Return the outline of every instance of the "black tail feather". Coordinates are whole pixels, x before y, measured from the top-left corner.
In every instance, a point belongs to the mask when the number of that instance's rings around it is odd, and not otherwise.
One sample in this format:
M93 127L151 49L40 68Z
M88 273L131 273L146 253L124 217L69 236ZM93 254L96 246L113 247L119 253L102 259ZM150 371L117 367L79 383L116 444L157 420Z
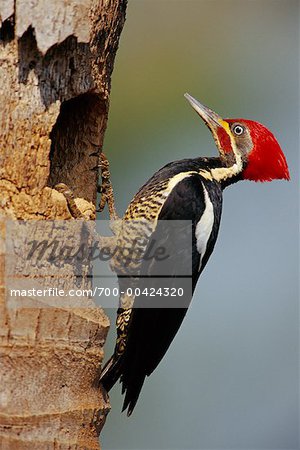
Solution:
M131 415L136 404L145 379L146 373L138 373L130 371L130 366L123 365L122 356L116 358L114 354L107 362L104 367L101 374L100 378L100 382L108 393L110 390L118 380L120 378L122 385L122 394L125 394L125 397L123 405L122 412L127 409L127 416Z
M134 380L131 381L130 384L124 385L124 382L123 385L123 391L126 391L125 397L123 405L122 412L126 410L127 408L127 416L129 417L132 413L134 409L140 394L145 378L145 374L139 374L139 376L135 376Z
M114 385L120 377L121 373L121 357L117 357L117 359L114 354L107 362L104 367L101 374L100 378L100 382L103 386L106 391L109 392L110 390Z

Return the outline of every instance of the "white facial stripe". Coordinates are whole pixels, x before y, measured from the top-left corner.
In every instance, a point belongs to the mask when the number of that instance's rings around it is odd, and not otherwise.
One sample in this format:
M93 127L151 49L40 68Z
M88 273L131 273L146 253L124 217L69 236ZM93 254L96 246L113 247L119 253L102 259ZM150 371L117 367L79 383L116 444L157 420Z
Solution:
M241 172L243 168L242 157L237 148L236 145L234 137L231 135L230 134L231 145L235 156L236 162L232 167L236 166L235 171L236 171L235 174L237 174Z
M239 174L241 171L240 166L236 163L229 167L223 167L219 168L211 169L212 178L219 182L227 179Z
M233 152L235 157L235 163L231 167L219 169L212 169L216 172L214 178L219 181L229 178L240 173L243 169L242 157L237 148L236 144L235 139L230 129L230 125L226 121L222 120L220 124L230 138L231 146ZM226 159L226 154L222 149L222 153ZM219 140L218 139L219 145L221 149Z
M222 167L218 168L210 169L210 171L204 170L200 170L199 173L202 177L210 181L215 180L219 182L223 181L234 176L239 174L241 170L240 169L239 164L235 163L232 166L228 167Z
M206 251L208 241L210 237L213 228L214 220L214 209L211 201L207 191L203 183L202 183L204 195L205 205L205 209L196 227L195 234L196 232L196 241L197 249L201 256L200 258L199 271L202 265L202 261Z

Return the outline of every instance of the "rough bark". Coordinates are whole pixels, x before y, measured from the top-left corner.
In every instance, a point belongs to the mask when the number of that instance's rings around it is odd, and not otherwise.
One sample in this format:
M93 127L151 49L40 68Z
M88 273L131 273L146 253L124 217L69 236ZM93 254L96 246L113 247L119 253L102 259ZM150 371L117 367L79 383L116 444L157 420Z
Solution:
M99 448L98 437L109 408L108 400L94 384L103 356L103 346L109 326L108 320L103 311L94 307L90 299L81 299L79 307L39 307L35 304L11 309L7 303L7 266L12 260L15 264L14 275L27 280L35 279L35 273L21 268L26 266L25 243L20 239L14 249L8 251L6 237L12 226L10 220L51 219L74 220L63 195L53 188L62 181L72 189L76 197L75 201L87 220L94 220L99 156L107 121L111 75L119 38L125 19L126 0L57 0L53 1L1 0L0 5L0 226L0 363L0 449ZM79 284L77 269L71 264L54 274L48 272L39 282L44 286L59 286L66 289ZM90 278L80 275L80 288L90 287ZM37 220L33 235L47 233ZM22 223L14 227L14 234L22 236Z

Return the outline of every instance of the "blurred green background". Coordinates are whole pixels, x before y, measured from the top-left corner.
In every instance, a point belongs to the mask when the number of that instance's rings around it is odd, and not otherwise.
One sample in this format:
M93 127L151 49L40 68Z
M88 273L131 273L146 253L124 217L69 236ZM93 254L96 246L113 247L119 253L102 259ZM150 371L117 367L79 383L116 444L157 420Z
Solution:
M242 117L262 122L275 133L286 155L291 173L291 183L277 181L265 184L242 182L227 189L224 194L224 207L219 238L213 255L199 282L191 309L171 348L154 374L146 381L134 414L130 419L120 413L122 401L119 384L113 389L110 396L112 408L101 436L103 450L150 449L299 449L299 342L298 337L299 315L298 303L299 297L299 144L298 140L299 118L299 2L295 0L129 0L127 16L113 73L110 113L104 148L110 160L114 188L119 212L123 212L138 188L158 169L169 161L187 157L217 155L210 133L182 96L186 91L225 117ZM113 321L106 353L107 358L113 349L115 311L107 311Z

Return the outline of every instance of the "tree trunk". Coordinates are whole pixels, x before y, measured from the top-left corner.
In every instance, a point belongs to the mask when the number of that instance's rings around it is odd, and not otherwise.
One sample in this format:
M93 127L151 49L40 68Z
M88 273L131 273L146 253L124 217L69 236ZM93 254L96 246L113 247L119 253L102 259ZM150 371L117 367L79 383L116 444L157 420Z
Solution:
M25 0L0 0L0 212L1 216L0 233L0 444L1 449L35 449L66 448L99 449L98 437L109 408L107 398L95 383L103 355L103 347L109 326L109 322L103 311L95 306L91 298L81 297L74 305L69 298L61 303L51 303L50 295L36 300L26 297L11 298L9 287L29 287L35 282L41 288L58 287L67 291L78 286L82 289L90 288L89 261L74 262L53 268L50 261L28 263L28 242L38 237L48 239L61 235L61 223L69 245L76 247L90 239L85 233L86 227L95 217L99 157L107 121L111 75L120 34L125 20L126 0L57 0L29 2ZM76 204L86 220L76 221L65 196L53 187L58 183L64 183L74 191ZM51 219L64 219L60 223Z

